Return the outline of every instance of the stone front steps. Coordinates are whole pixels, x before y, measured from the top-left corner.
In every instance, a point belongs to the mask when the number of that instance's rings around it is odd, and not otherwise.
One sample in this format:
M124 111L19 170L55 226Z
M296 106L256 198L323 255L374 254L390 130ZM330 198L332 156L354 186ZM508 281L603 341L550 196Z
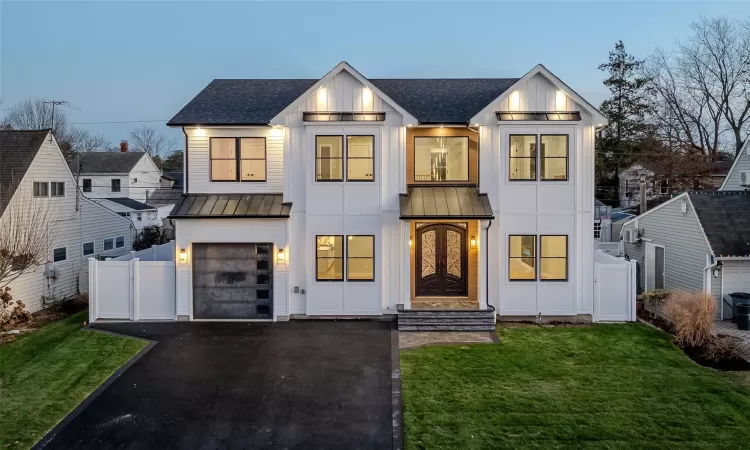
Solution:
M455 310L442 310L404 309L399 306L398 313L398 327L399 331L494 331L496 322L494 311L488 309L484 310L477 309Z

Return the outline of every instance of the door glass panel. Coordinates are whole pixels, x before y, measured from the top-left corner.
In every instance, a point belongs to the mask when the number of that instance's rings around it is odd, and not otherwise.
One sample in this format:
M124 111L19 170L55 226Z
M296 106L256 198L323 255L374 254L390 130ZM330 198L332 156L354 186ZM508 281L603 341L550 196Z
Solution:
M436 230L430 230L421 234L421 263L422 261L421 273L423 278L432 275L436 273Z
M461 234L452 230L446 230L446 261L447 273L458 278L462 276L461 258L462 250Z

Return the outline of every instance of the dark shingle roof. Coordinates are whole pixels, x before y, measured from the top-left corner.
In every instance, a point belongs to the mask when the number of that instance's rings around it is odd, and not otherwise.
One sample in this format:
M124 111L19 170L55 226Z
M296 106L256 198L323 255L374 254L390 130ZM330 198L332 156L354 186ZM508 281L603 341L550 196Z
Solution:
M284 202L282 193L272 194L189 194L183 196L182 202L173 209L170 218L204 218L208 217L223 218L289 218L292 204Z
M0 217L4 213L22 179L26 173L45 139L51 131L48 130L2 130L0 134Z
M319 80L311 79L215 79L167 123L172 126L187 125L255 125L268 124L271 119L300 96Z
M172 188L182 188L184 181L184 173L181 171L168 171L161 173L164 177L174 181Z
M129 173L145 154L144 152L89 152L80 154L81 174L120 173ZM71 171L75 174L77 170L74 160L69 163Z
M492 102L515 83L519 78L465 78L463 79L375 79L369 80L398 104L419 120L420 123L468 123L472 117Z
M740 256L744 257L750 255L750 194L743 192L715 191L692 191L688 194L715 256Z
M181 202L183 194L182 189L166 188L158 188L151 193L146 203L150 205L157 206L172 204L176 205Z
M110 201L118 204L138 211L143 210L150 210L155 209L155 207L135 200L130 198L126 198L122 197L123 198L106 198L102 200Z
M311 79L218 79L213 81L167 123L172 126L189 125L253 125L268 124L269 121L319 80ZM398 104L423 123L468 123L470 119L516 82L519 78L466 78L462 79L374 79L370 81Z
M458 218L471 219L492 219L494 215L487 194L479 193L475 187L449 186L416 186L408 188L408 194L400 194L400 219L454 219Z

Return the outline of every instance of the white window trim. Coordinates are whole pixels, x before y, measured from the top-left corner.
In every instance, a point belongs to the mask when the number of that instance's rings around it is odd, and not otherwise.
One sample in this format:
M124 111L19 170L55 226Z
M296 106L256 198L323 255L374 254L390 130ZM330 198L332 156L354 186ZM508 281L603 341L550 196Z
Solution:
M52 250L52 258L51 258L53 263L58 263L67 261L67 246L62 246L60 247L54 247ZM65 249L65 258L56 262L54 259L55 250L59 250L57 249Z
M125 236L123 235L119 236L115 236L114 241L114 248L116 249L125 247ZM123 241L123 245L119 247L117 245L117 239L120 239L118 238L122 238Z
M83 257L95 254L96 251L95 246L95 241L87 241L89 242L83 242L81 245L81 249ZM93 251L91 253L87 254L85 252L84 248L86 244L92 244L94 247Z
M33 181L32 186L32 197L35 198L50 198L50 182L48 181ZM46 189L47 194L42 196L43 195L38 196L34 194L34 184L44 184L48 187Z
M115 238L113 237L107 237L102 239L103 247L102 247L104 252L111 251L115 249ZM112 240L112 248L110 249L106 249L106 240L107 240L110 239Z

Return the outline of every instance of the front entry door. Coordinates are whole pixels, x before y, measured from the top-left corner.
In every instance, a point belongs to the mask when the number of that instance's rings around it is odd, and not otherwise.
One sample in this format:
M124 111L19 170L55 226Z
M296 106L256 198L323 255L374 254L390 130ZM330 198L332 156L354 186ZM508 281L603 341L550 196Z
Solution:
M467 229L461 226L452 224L417 224L415 277L416 281L416 296L452 296L463 297L467 296Z

